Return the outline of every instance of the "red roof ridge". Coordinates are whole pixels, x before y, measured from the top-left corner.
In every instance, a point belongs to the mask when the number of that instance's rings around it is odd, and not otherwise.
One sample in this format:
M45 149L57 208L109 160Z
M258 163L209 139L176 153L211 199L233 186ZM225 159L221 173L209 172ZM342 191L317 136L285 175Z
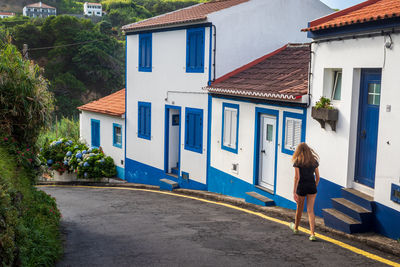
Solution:
M288 44L285 44L284 46L272 52L257 59L253 60L253 61L234 70L218 78L213 82L211 86L226 80L231 77L257 64L274 55L284 50L288 47Z
M302 31L309 31L314 27L329 21L333 19L347 14L365 7L376 3L383 0L368 0L366 1L358 4L339 11L333 13L310 22L308 27L301 30Z

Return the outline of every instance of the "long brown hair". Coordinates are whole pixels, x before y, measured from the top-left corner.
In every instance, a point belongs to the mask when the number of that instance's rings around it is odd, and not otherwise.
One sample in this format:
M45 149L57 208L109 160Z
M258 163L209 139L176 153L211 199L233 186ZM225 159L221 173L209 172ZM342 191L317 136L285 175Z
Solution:
M301 143L297 146L296 150L293 155L292 159L293 163L295 163L300 166L311 167L309 166L314 166L318 163L319 159L319 157L316 152L312 149L305 143Z

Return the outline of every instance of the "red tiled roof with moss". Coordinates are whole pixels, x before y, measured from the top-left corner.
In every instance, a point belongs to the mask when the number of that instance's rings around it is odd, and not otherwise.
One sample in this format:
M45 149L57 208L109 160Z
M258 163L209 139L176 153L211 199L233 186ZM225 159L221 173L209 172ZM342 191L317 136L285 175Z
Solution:
M120 116L124 114L125 112L125 89L116 92L112 94L95 101L93 101L79 107L77 108L80 110L88 111L105 114L115 116Z
M358 24L392 18L400 17L400 0L369 0L359 4L318 19L311 22L308 28L302 29L302 31L316 31L321 30L341 27L349 25Z
M41 2L37 2L39 3L35 3L28 5L27 6L27 7L40 8L45 8L56 9L56 8L43 3Z
M253 98L291 100L295 100L300 98L308 93L308 74L310 55L310 44L289 44L238 69L219 78L206 88L210 93L229 95L241 96Z
M169 26L178 24L198 22L206 20L208 14L228 8L248 1L250 0L214 0L212 1L195 5L175 11L151 18L124 26L123 25L122 30L126 32L138 30L147 28L151 28Z

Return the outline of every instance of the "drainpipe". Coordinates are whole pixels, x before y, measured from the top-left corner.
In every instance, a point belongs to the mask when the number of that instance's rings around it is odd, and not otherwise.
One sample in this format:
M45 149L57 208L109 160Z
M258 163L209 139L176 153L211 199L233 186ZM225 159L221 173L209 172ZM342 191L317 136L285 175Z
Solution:
M212 82L214 82L216 78L216 27L213 23L212 26L214 28L213 35L214 42L213 53L213 65L212 63L213 69L213 77Z
M307 108L309 108L311 104L311 82L313 73L312 72L312 61L314 52L312 50L312 46L314 42L311 42L310 47L310 54L309 67L308 84L308 99Z

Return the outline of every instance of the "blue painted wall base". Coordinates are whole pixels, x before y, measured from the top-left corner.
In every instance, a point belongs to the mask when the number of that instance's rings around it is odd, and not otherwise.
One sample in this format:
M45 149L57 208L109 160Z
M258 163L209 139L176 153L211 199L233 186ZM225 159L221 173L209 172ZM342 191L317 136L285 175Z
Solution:
M125 169L121 167L117 166L116 167L117 174L116 176L121 179L125 179Z
M207 185L200 183L190 179L186 180L181 178L176 178L172 176L167 175L164 170L153 167L133 160L126 157L125 164L125 179L129 182L135 183L148 184L158 186L160 186L160 179L165 178L174 181L178 183L180 188L183 188L197 190L207 190Z

